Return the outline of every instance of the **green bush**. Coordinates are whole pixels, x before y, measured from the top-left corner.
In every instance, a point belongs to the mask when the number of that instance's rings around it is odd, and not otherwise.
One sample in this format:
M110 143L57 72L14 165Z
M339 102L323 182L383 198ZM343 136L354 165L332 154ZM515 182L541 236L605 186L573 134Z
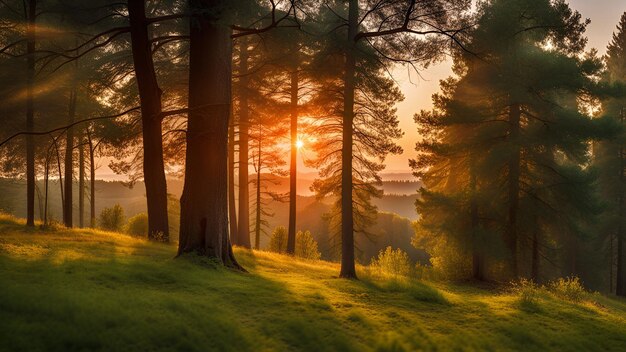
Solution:
M140 213L130 218L129 218L125 228L125 232L130 235L135 236L143 237L147 237L148 233L148 215L145 213Z
M578 277L568 277L566 278L560 278L548 284L548 289L557 296L574 302L579 302L585 297L586 293L585 289Z
M303 258L316 260L320 258L321 254L318 249L318 245L309 231L298 231L296 235L295 252L295 256ZM273 230L270 240L270 251L278 253L286 253L287 249L288 232L286 228L282 226L278 226Z
M270 251L280 253L286 252L287 244L287 229L283 226L277 226L273 231L270 240Z
M316 260L320 259L321 255L318 249L318 244L313 238L309 230L303 232L299 230L296 235L295 256L308 259Z
M412 265L409 258L408 254L399 248L395 250L389 245L385 250L381 250L378 257L371 259L370 268L373 273L383 276L391 276L395 278L408 276L410 273Z
M522 278L518 280L511 282L510 287L513 294L519 296L519 302L521 307L525 310L537 310L541 291L541 287L532 281L527 279Z
M116 204L112 207L108 208L104 208L100 214L98 220L98 226L102 229L108 231L112 231L121 232L122 230L125 218L123 208L119 204Z

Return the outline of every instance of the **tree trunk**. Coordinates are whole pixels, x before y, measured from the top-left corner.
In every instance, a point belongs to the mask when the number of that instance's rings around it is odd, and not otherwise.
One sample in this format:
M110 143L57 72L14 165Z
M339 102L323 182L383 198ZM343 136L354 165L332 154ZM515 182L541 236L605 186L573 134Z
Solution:
M617 266L616 275L617 279L616 286L616 294L619 296L626 297L626 270L625 266L626 264L624 260L624 239L621 237L617 237Z
M291 73L291 108L290 125L291 139L290 162L290 184L289 217L288 229L287 248L287 254L295 254L296 228L296 212L297 190L297 155L298 149L297 145L298 137L298 95L299 91L298 80L298 72L296 66Z
M235 196L235 182L234 184L235 176L235 135L234 120L231 114L231 120L229 124L229 154L228 156L229 160L228 162L229 166L228 193L229 199L228 203L229 207L229 219L231 241L233 236L237 236L238 233L237 228L236 201Z
M65 201L64 184L63 180L64 180L62 171L61 162L61 158L57 139L54 136L52 139L55 150L56 156L57 165L57 169L59 180L59 184L60 194L62 209L62 216L64 220L65 218L65 206L64 208Z
M261 206L262 208L261 199L261 181L262 159L262 149L261 138L263 137L259 133L258 149L258 153L257 160L258 158L256 181L256 207L255 230L255 242L254 249L259 250L260 243L261 225Z
M477 193L477 180L475 168L475 161L472 157L470 168L470 180L471 198L470 211L472 231L473 257L472 255L473 278L480 281L484 280L484 260L482 250L482 244L479 235L479 228L480 224L479 219Z
M162 139L162 120L161 91L158 85L155 73L145 14L145 5L144 0L129 0L128 4L133 61L141 104L144 161L143 159L143 171L147 202L148 218L148 238L154 240L169 241L169 231L167 207L167 187L164 167Z
M624 209L624 187L625 183L624 162L624 149L622 145L619 151L619 182L620 186L619 189L618 210L619 214L618 218L617 239L617 256L616 279L616 295L626 297L626 270L624 256L624 216L625 218ZM622 107L620 117L622 125L623 124L625 115Z
M65 193L63 205L63 221L65 226L69 228L73 227L73 166L74 161L73 157L74 141L74 132L72 127L69 127L66 133L66 144L64 165L65 183L64 189ZM74 124L76 109L76 97L77 93L75 85L70 90L68 113L68 125Z
M355 53L356 47L355 39L358 29L358 0L350 0L349 5L349 18L348 39L346 44L344 82L344 113L342 127L342 157L341 198L341 246L342 250L341 261L340 277L345 278L356 278L356 273L354 259L354 230L353 207L352 181L353 131L356 63Z
M539 245L539 233L538 235L539 229L537 228L533 231L532 248L531 278L535 283L539 283L540 268Z
M249 139L249 119L248 98L247 94L248 86L248 43L246 37L240 38L240 68L239 97L240 95L239 108L239 220L237 241L234 244L247 248L251 248L250 239L250 223L248 165L249 155L248 151Z
M85 199L85 165L84 134L82 128L79 132L78 140L79 164L79 175L78 190L79 194L78 198L79 218L79 227L82 228L85 226L84 219L85 211L84 207Z
M180 236L178 255L191 252L216 259L227 266L241 268L234 257L229 237L227 196L228 184L228 130L231 107L231 67L232 53L231 28L226 24L222 23L212 10L219 5L223 5L222 0L199 0L189 2L191 14L190 25L189 107L184 187L181 199Z
M87 135L89 151L90 167L90 227L95 229L96 225L95 204L95 146L90 132L87 129Z
M506 240L511 257L510 265L512 274L515 278L519 277L517 258L518 223L517 223L519 204L520 155L519 139L520 131L521 106L517 102L510 105L509 117L510 131L509 140L512 150L509 160L508 171L508 200L509 204Z
M28 23L27 32L27 79L26 126L26 132L34 132L34 105L33 90L35 67L35 56L36 28L35 24L36 16L36 0L29 0L28 5L28 10L27 19ZM35 175L35 153L34 136L29 134L25 136L26 142L26 172L27 194L27 226L34 226Z

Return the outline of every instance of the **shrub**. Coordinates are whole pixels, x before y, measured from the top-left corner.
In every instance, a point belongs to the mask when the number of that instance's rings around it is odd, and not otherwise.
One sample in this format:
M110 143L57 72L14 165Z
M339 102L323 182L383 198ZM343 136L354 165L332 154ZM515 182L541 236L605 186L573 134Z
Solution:
M400 249L393 250L389 245L385 250L381 250L378 257L372 259L370 266L370 268L375 274L392 276L395 278L409 276L412 264L411 263L408 254Z
M318 249L318 245L309 231L298 231L296 235L295 252L295 256L303 258L316 260L320 258L321 254ZM287 249L288 233L286 228L282 226L278 226L273 230L270 240L270 251L280 253L286 253Z
M510 285L512 293L519 296L519 302L522 308L528 310L536 310L539 302L540 294L541 287L536 284L531 280L522 278L517 281L512 281Z
M147 237L148 233L148 215L145 213L140 213L128 219L125 230L126 233L133 236Z
M112 207L103 209L99 216L98 223L99 228L108 231L112 231L121 232L124 222L124 209L118 204L116 204Z
M548 285L549 290L557 296L574 302L579 302L583 299L586 294L585 288L580 281L578 277L569 277L565 278L560 278L557 280L550 282Z
M280 253L286 252L287 244L287 229L282 226L277 226L273 231L270 240L270 251Z
M308 259L317 260L321 258L321 254L318 250L318 244L313 238L309 230L303 232L298 230L296 236L295 256Z

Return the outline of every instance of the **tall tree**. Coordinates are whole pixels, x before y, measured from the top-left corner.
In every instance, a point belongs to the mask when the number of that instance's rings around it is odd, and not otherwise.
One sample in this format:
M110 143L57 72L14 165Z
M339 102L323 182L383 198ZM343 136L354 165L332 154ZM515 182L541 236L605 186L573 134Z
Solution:
M363 52L369 52L380 62L389 61L410 63L425 66L439 59L444 52L445 38L455 39L455 35L463 30L454 26L454 20L469 8L470 2L462 0L443 0L422 2L393 0L365 2L362 10L358 0L350 0L347 4L337 3L333 11L335 23L340 22L339 26L332 30L333 34L339 28L348 28L343 32L344 38L340 46L344 55L342 87L343 92L341 166L341 237L342 255L340 277L356 278L354 259L354 234L355 230L354 213L354 152L354 131L356 89L362 72L359 72L359 60ZM356 162L368 163L357 158Z
M249 92L250 75L249 70L249 46L247 37L241 37L239 45L239 82L238 86L239 90L238 95L239 100L238 104L239 140L239 199L238 197L239 205L238 232L235 244L242 246L246 248L251 248L250 237L250 216L249 173L249 131L250 127L249 104L248 96Z
M189 2L191 14L190 27L189 105L185 173L185 183L181 200L181 222L178 254L193 252L218 259L227 266L239 267L232 251L228 230L227 186L228 126L231 109L231 75L232 45L231 38L232 30L225 18L225 2L218 0L199 0Z
M465 44L466 51L457 52L455 63L455 77L442 82L442 93L434 97L435 111L419 113L415 118L425 139L416 146L420 156L411 163L424 184L418 206L420 233L439 254L433 255L445 261L460 258L454 267L473 261L473 277L482 278L486 276L485 260L508 263L508 272L490 272L502 278L532 275L535 280L540 280L539 261L543 258L550 262L565 261L569 254L562 251L556 255L550 255L548 243L557 243L570 248L576 240L583 237L582 229L592 221L597 209L593 193L593 174L588 171L588 142L596 136L594 124L578 103L594 92L594 78L601 66L593 55L583 55L586 40L583 35L587 23L563 2L499 0L482 4L478 9L476 23ZM448 259L450 252L441 249L442 242L462 254Z
M28 11L26 15L27 21L27 48L26 52L27 68L27 75L26 79L27 85L26 118L26 124L25 128L27 132L33 132L35 123L34 120L34 105L33 90L35 70L36 27L37 7L37 0L28 0ZM27 192L27 226L34 226L35 175L35 143L33 135L28 135L25 137L26 143L26 170Z
M169 241L169 231L167 211L167 188L163 158L161 90L158 85L152 55L152 48L147 27L148 23L145 14L145 0L128 0L128 8L134 67L141 102L143 154L143 174L146 190L148 214L148 235L150 239L159 239Z
M617 94L613 94L603 102L603 112L604 118L614 123L618 128L614 136L596 144L594 148L594 164L600 170L599 183L600 193L605 200L607 208L603 217L601 231L607 233L607 247L609 262L609 290L615 289L616 294L620 296L626 296L626 269L625 250L626 235L625 231L626 219L625 207L626 189L625 166L624 125L626 117L626 95L623 88L626 84L626 13L624 13L608 47L605 59L607 69L602 81L619 88Z

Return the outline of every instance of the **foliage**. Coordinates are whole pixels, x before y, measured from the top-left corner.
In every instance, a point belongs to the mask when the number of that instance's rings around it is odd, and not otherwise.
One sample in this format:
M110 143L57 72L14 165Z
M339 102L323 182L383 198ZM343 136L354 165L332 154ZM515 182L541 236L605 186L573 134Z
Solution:
M305 231L299 231L296 233L295 256L302 258L316 260L320 259L321 255L318 249L318 244L314 239L309 230ZM278 226L273 230L270 240L270 245L269 250L278 253L285 253L287 248L287 229L283 226Z
M538 306L540 298L541 291L541 287L531 280L523 278L510 282L510 290L513 294L518 296L520 305L523 309L528 310L536 310Z
M124 212L123 208L118 204L116 204L112 207L108 207L103 209L100 214L98 220L98 227L103 230L110 231L120 232L122 231L125 219Z
M369 268L375 273L382 276L388 275L395 278L406 277L410 274L412 265L408 256L407 253L399 249L394 250L390 245L385 250L381 250L377 258L372 259Z
M278 253L285 253L287 246L287 229L283 226L279 226L274 229L270 238L270 248L269 246L270 251Z
M582 283L578 277L568 277L566 278L559 278L549 283L547 286L550 291L559 297L565 299L575 302L580 302L587 294L587 293Z
M140 213L128 219L128 221L125 227L125 232L131 235L141 237L147 237L148 233L148 215L145 213Z
M443 251L443 245L453 248L445 254L431 253L435 259L466 266L462 271L477 278L484 278L489 271L487 265L507 263L497 274L514 277L524 274L534 257L536 269L543 256L553 263L575 257L575 243L584 239L600 208L594 192L595 174L588 167L591 153L589 141L600 136L595 122L582 105L591 103L596 92L594 83L602 66L594 53L584 53L586 22L563 1L535 0L496 0L479 3L475 19L476 25L466 39L466 51L457 51L454 56L453 76L441 82L441 92L433 96L434 110L419 112L415 117L419 134L425 138L417 144L418 157L410 162L416 176L425 184L416 203L422 237L428 237L430 249ZM546 250L547 243L559 243L567 251L555 254ZM468 260L446 257L452 250Z
M302 258L316 260L320 259L321 255L318 249L318 243L314 239L309 230L305 231L298 231L296 234L295 255Z

